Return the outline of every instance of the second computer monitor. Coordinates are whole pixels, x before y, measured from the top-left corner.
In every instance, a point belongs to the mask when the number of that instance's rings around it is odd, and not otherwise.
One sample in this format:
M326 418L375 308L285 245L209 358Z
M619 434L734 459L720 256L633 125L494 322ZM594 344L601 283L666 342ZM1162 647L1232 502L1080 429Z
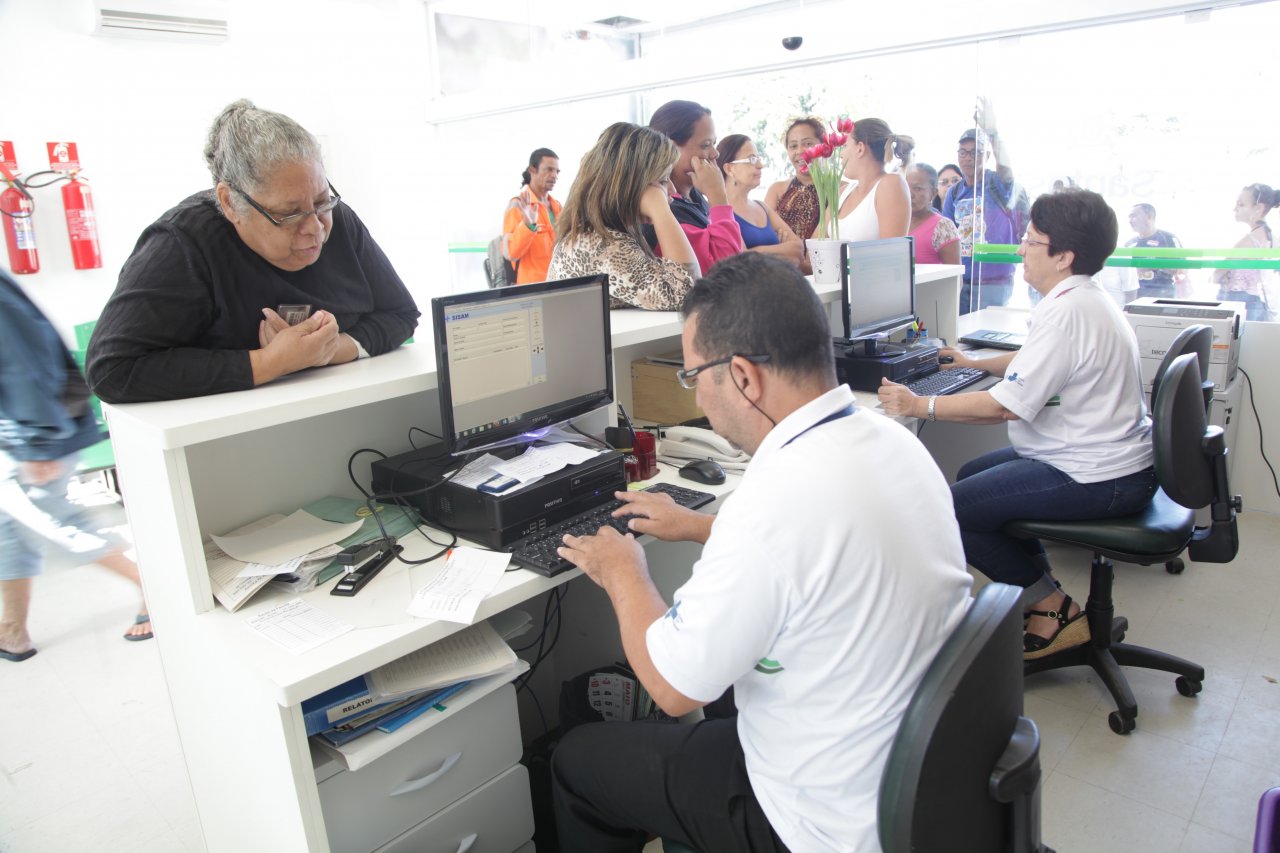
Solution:
M876 342L912 323L915 317L913 240L910 236L851 243L842 244L842 314L845 340L865 342L868 353L876 350Z

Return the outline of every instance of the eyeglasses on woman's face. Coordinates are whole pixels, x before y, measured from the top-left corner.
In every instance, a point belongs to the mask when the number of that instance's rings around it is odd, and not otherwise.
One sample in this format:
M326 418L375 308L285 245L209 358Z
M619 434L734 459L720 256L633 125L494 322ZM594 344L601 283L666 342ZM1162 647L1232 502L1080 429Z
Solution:
M317 218L331 214L342 198L330 182L328 185L330 198L322 202L316 203L312 210L278 216L271 213L236 185L227 183L229 187L240 196L252 207L275 226L282 228L296 228L308 217L313 215Z

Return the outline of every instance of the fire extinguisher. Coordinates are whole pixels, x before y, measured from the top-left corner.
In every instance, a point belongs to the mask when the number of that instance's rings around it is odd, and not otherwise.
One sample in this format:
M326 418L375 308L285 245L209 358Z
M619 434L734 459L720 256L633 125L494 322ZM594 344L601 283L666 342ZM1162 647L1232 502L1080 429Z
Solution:
M60 181L67 181L62 188L62 195L74 268L80 270L100 268L102 264L96 219L90 187L78 170L66 172L48 170L31 174L25 182L27 188L42 188ZM38 183L35 179L53 176Z
M87 182L79 177L79 172L72 171L62 189L62 195L74 266L78 270L95 269L103 266L91 190Z
M0 172L9 186L0 193L0 209L10 267L14 274L31 274L39 271L40 266L32 219L33 200L26 186L0 163Z

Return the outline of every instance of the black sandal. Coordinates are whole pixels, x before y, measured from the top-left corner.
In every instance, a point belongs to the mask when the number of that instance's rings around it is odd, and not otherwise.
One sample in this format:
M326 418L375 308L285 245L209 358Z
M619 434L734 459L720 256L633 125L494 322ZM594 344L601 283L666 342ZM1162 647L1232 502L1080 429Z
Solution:
M1057 629L1051 637L1047 638L1031 633L1024 633L1024 660L1036 659L1087 643L1091 639L1085 610L1081 609L1074 617L1068 617L1072 601L1069 595L1065 595L1062 603L1057 610L1050 611L1030 610L1028 615L1041 616L1056 619L1058 623Z

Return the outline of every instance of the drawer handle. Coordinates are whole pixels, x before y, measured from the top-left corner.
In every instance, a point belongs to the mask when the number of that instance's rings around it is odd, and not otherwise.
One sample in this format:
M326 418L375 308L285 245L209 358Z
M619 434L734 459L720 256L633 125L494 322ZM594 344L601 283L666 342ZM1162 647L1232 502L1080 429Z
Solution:
M474 845L477 839L478 835L473 833L462 840L456 852L457 853L467 853Z
M437 780L451 769L462 758L462 753L458 752L445 759L438 769L422 777L405 781L390 791L388 796L397 796L421 790ZM471 842L475 841L473 835Z

